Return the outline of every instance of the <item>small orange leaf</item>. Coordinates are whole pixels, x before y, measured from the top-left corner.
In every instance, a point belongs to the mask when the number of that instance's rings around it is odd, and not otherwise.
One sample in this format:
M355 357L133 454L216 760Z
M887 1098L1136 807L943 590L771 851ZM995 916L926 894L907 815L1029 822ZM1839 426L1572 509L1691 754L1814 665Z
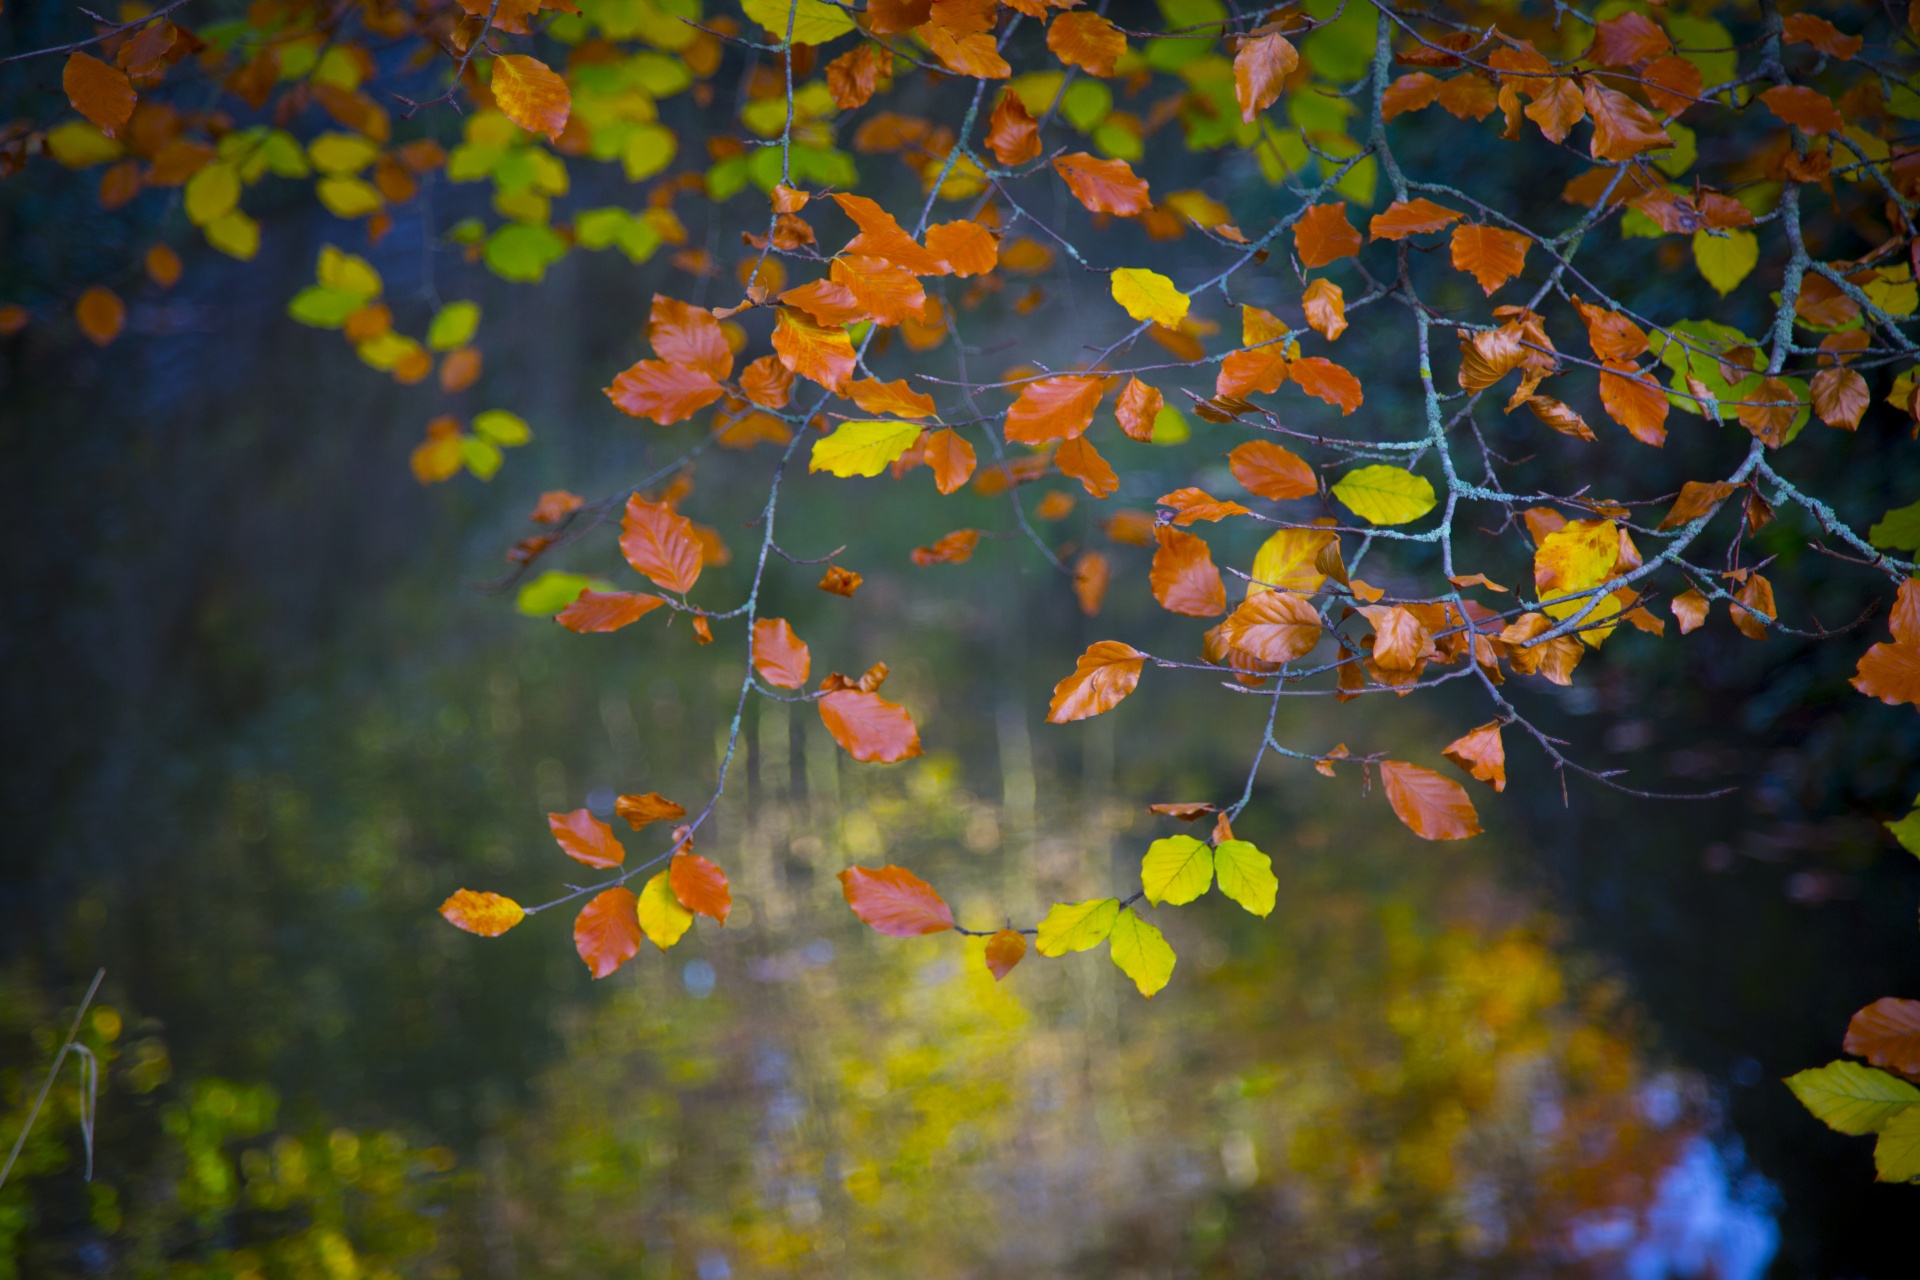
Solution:
M1182 528L1198 521L1215 522L1234 515L1249 514L1249 509L1236 502L1220 500L1196 487L1184 487L1157 498L1157 505L1170 508L1177 512L1172 523Z
M1526 235L1481 224L1464 224L1455 228L1451 242L1452 263L1455 269L1472 274L1488 296L1523 270L1526 254L1532 242Z
M755 620L752 647L752 662L757 672L770 684L791 689L804 688L810 673L810 652L807 645L794 632L786 620L778 618L762 618Z
M1104 392L1104 382L1099 377L1059 376L1041 379L1025 385L1006 417L1004 431L1008 442L1038 444L1049 440L1070 439L1083 433L1092 422L1094 413Z
M1155 598L1169 611L1195 617L1211 617L1226 611L1225 589L1219 573L1212 560L1208 544L1199 536L1159 525L1154 531L1158 547L1152 563L1150 583Z
M1277 32L1247 38L1236 53L1233 65L1236 95L1244 123L1252 123L1259 114L1278 100L1286 80L1299 65L1299 52L1285 36Z
M1009 927L996 932L987 942L984 955L987 966L997 981L1001 980L1022 960L1028 948L1025 936Z
M1357 254L1362 246L1361 234L1349 223L1345 204L1322 204L1308 208L1295 226L1295 246L1302 265L1310 269L1324 266L1341 258Z
M571 99L567 84L543 62L526 55L501 55L494 60L491 90L499 109L524 130L557 139L565 129L570 112Z
M977 464L977 455L970 443L951 429L942 429L927 436L923 447L927 463L933 471L937 490L943 495L953 493L964 485L973 474Z
M1417 198L1411 201L1396 201L1380 214L1374 216L1370 224L1370 234L1373 239L1400 240L1412 235L1441 230L1462 218L1463 214L1422 198Z
M1085 152L1075 152L1056 157L1052 163L1077 200L1090 211L1121 216L1132 216L1147 212L1151 204L1148 184L1134 174L1127 162L1121 159L1101 160Z
M1363 390L1358 378L1343 367L1322 357L1306 357L1289 363L1288 376L1306 393L1340 408L1343 415L1349 415L1363 403Z
M596 979L607 977L637 953L642 936L638 916L638 900L632 892L622 887L613 887L597 895L575 918L574 937L577 951Z
M954 276L963 278L990 273L998 263L998 241L991 230L977 222L963 219L933 225L928 228L925 236L927 250L946 264Z
M1117 491L1119 484L1118 476L1089 440L1082 436L1075 436L1064 441L1054 453L1053 460L1062 473L1079 480L1088 494L1097 499L1104 499Z
M1303 296L1303 306L1308 325L1330 341L1337 339L1349 327L1345 317L1344 294L1339 285L1324 277L1311 282Z
M818 701L819 715L832 737L858 761L891 763L921 755L922 750L913 721L904 708L880 698L877 693L856 689L839 689L822 696Z
M1739 487L1729 482L1701 482L1687 481L1683 486L1673 506L1656 527L1657 531L1665 531L1687 524L1711 511L1732 494Z
M440 915L457 927L483 937L499 936L525 919L525 912L516 901L498 894L459 889L439 907Z
M849 597L854 594L863 581L861 574L830 564L818 585L819 589L830 593Z
M623 519L620 549L631 566L663 588L683 594L691 590L698 580L704 560L701 544L692 531L691 522L678 514L665 502L651 503L635 495L629 498Z
M1151 442L1155 420L1164 406L1164 397L1160 391L1136 378L1130 377L1116 404L1115 410L1116 418L1123 431L1129 438L1144 442Z
M1506 784L1504 748L1499 720L1477 727L1443 748L1443 756L1478 780L1490 784L1498 792L1503 792Z
M855 369L856 357L849 336L843 328L819 325L803 312L790 307L779 307L771 341L782 362L791 371L837 393L847 385Z
M108 137L116 137L132 116L138 96L125 72L85 53L76 51L70 55L63 70L63 87L73 108L93 123Z
M1666 433L1664 425L1669 406L1664 388L1630 364L1609 361L1600 375L1600 393L1603 406L1612 418L1642 442L1657 447L1662 447Z
M1289 450L1271 442L1255 440L1239 445L1228 455L1230 468L1236 480L1252 494L1272 500L1286 500L1311 496L1319 491L1318 481L1310 466Z
M1752 640L1765 641L1769 635L1768 625L1776 616L1775 600L1770 581L1758 573L1751 573L1735 598L1735 603L1730 606L1730 615L1737 629Z
M1111 566L1106 556L1098 552L1089 550L1082 553L1076 562L1074 572L1074 587L1081 611L1089 617L1098 615L1111 579Z
M844 896L856 916L875 930L891 937L908 938L946 931L954 927L951 909L941 896L926 882L904 868L890 865L877 868L852 866L838 873Z
M1672 599L1669 607L1677 620L1680 633L1684 636L1704 623L1710 609L1710 601L1697 590L1691 589Z
M733 367L733 355L719 322L710 311L657 294L652 299L648 331L649 342L662 360L702 371L717 381L729 378Z
M1777 85L1760 94L1760 98L1774 115L1810 135L1816 135L1841 131L1845 126L1845 119L1829 98L1814 89L1799 85Z
M989 124L988 145L1002 166L1011 167L1039 157L1041 142L1036 122L1015 94L1008 92L1003 94L992 115Z
M1115 60L1126 53L1126 40L1120 30L1100 15L1089 11L1060 13L1049 26L1046 40L1047 46L1062 62L1081 69L1097 77L1112 77L1115 73Z
M548 813L550 829L561 849L578 861L595 868L609 868L622 865L627 852L614 835L610 826L596 818L589 810L583 808L567 813Z
M720 867L702 856L681 851L673 856L669 869L669 885L681 905L689 912L707 916L723 926L732 906L728 879Z
M1416 835L1429 840L1451 840L1468 838L1481 833L1474 806L1464 789L1457 783L1429 769L1403 762L1385 761L1380 767L1384 789L1395 815Z
M112 343L123 329L126 315L125 304L116 293L102 286L93 286L82 293L75 305L75 317L84 335L96 345L103 347Z
M177 252L164 243L155 243L146 253L144 263L148 276L163 289L168 289L178 282L183 273L183 264Z
M924 567L944 563L963 563L970 559L980 538L980 529L966 528L948 533L929 546L917 548L910 554L914 565Z
M687 815L684 807L663 797L657 793L620 795L616 801L616 814L627 821L633 829L638 830L655 821L679 819Z
M647 593L623 592L605 593L587 590L555 616L555 621L567 629L579 633L603 633L621 629L665 604L663 598Z
M1100 641L1089 647L1078 660L1075 671L1056 684L1048 713L1049 723L1062 724L1091 717L1105 712L1126 698L1136 687L1147 655L1119 641Z
M661 425L669 425L690 418L701 409L719 399L724 392L723 386L707 372L684 365L654 360L641 360L620 374L604 392L615 405L630 416L650 418Z

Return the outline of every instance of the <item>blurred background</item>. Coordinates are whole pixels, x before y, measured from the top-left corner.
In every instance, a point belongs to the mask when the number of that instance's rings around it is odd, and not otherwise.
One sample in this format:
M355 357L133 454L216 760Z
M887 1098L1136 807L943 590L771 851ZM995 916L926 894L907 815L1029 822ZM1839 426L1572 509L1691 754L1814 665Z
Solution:
M1506 796L1475 791L1488 836L1456 846L1412 839L1353 769L1267 764L1237 830L1274 856L1280 906L1263 922L1214 899L1163 923L1181 960L1167 991L1148 1004L1099 953L1024 964L998 985L958 937L892 942L857 924L833 877L845 865L899 862L937 884L974 927L1130 884L1145 843L1174 829L1148 802L1236 797L1260 729L1256 708L1201 681L1153 671L1117 712L1066 728L1044 724L1047 690L1095 638L1186 653L1199 632L1152 604L1143 549L1121 547L1106 612L1091 621L1030 544L990 539L967 565L914 568L906 553L955 527L1011 528L1004 498L934 498L926 472L859 482L792 476L781 543L799 557L833 550L868 580L850 601L814 590L815 570L776 569L763 611L792 620L824 672L887 662L928 754L891 768L852 764L806 710L750 703L742 766L700 846L734 877L734 916L591 983L556 911L491 942L453 931L434 908L463 885L543 901L570 877L543 815L653 789L693 807L710 794L743 649L737 629L702 650L680 626L576 637L489 590L543 489L598 495L634 484L695 438L623 418L598 389L639 356L650 294L727 303L750 201L679 209L721 274L574 254L534 288L491 278L440 232L484 196L449 186L403 211L377 246L294 191L260 201L265 247L251 265L195 250L172 291L127 281L128 333L102 351L49 324L0 340L0 647L0 1138L11 1140L96 968L107 975L80 1037L102 1064L89 1182L75 1077L63 1076L0 1197L0 1276L1335 1276L1891 1276L1911 1253L1912 1190L1874 1184L1870 1143L1833 1134L1799 1108L1779 1078L1832 1059L1853 1009L1920 986L1920 869L1880 828L1920 791L1917 718L1847 689L1859 644L1749 643L1722 620L1680 642L1622 632L1563 689L1524 680L1525 706L1584 758L1656 790L1735 788L1716 801L1655 804L1560 780L1516 741ZM479 300L486 371L462 411L507 407L535 431L495 478L419 486L406 464L440 395L394 384L284 312L327 242L369 257L398 309ZM0 185L0 292L35 303L124 269L175 212L160 201L105 215L84 180ZM1283 705L1281 741L1431 756L1486 712L1450 689L1413 699ZM1031 294L985 296L962 322L987 369L1112 335L1099 293L1056 271ZM1097 542L1100 520L1188 482L1233 496L1222 454L1241 436L1192 418L1184 446L1113 445L1126 488L1045 528L1050 541ZM703 456L685 507L745 558L772 450ZM1892 434L1811 431L1799 460L1856 516L1884 508ZM1830 621L1855 615L1874 587L1810 558L1783 520L1768 532L1777 592ZM1651 241L1623 240L1606 261L1656 315L1694 303L1700 287ZM1342 340L1376 415L1407 407L1397 315ZM1183 176L1253 228L1289 204L1256 173L1193 156ZM1553 440L1546 454L1608 492L1647 491L1647 456ZM1180 278L1211 258L1195 240L1150 244L1130 226L1100 243ZM1739 443L1688 420L1654 464L1686 479ZM634 585L608 533L555 565ZM1550 219L1559 182L1514 172L1511 200ZM1248 564L1257 532L1212 526L1216 558ZM744 564L708 569L704 598L730 601L747 579ZM627 187L576 168L581 203L619 203ZM1294 292L1274 273L1240 299L1285 310ZM918 201L904 169L889 205ZM662 118L694 130L684 98Z

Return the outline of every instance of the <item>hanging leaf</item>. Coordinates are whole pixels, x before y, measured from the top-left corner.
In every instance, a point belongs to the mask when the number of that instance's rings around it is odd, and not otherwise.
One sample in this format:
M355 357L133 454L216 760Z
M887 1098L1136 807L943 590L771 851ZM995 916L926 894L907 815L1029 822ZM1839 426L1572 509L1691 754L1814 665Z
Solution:
M1306 357L1290 362L1287 376L1306 393L1340 408L1343 415L1349 415L1363 403L1362 385L1353 374L1341 366L1321 357Z
M684 851L675 854L670 863L668 876L673 895L688 912L707 916L723 926L731 908L731 895L728 879L720 867L704 857Z
M863 762L892 763L920 755L922 750L915 725L904 708L880 698L876 693L855 689L841 689L825 694L817 703L821 719L831 735L854 759Z
M1920 1077L1920 1001L1887 997L1878 1000L1855 1013L1850 1021L1843 1046L1846 1052L1867 1058L1875 1066L1884 1067L1909 1077Z
M722 396L724 389L708 372L684 365L643 359L619 374L605 392L614 405L631 416L649 418L663 426L687 419Z
M1310 466L1290 451L1276 444L1255 440L1238 445L1228 456L1230 468L1236 480L1252 494L1276 501L1307 497L1318 492L1318 480Z
M565 129L570 114L571 96L566 83L543 62L526 55L502 55L493 60L491 89L496 103L504 114L523 129L557 139Z
M693 915L677 898L671 885L670 871L664 869L649 879L639 896L636 908L637 921L644 936L663 952L675 945L692 925Z
M1238 839L1220 841L1213 851L1215 881L1221 893L1255 916L1267 917L1276 903L1278 882L1272 871L1271 858L1250 842Z
M1295 226L1295 246L1302 265L1310 269L1322 267L1341 258L1357 255L1363 243L1360 233L1349 222L1344 204L1322 204L1306 208Z
M1038 927L1036 948L1043 956L1054 957L1090 949L1106 939L1112 931L1119 912L1119 901L1113 898L1101 898L1073 904L1053 904Z
M1126 53L1126 41L1121 31L1099 14L1088 11L1061 13L1052 20L1047 33L1046 46L1065 64L1079 68L1096 77L1112 77L1115 73L1115 60Z
M850 867L838 873L844 896L857 917L877 931L892 937L908 938L946 931L954 927L951 908L931 886L906 869L891 865L878 868Z
M1380 214L1374 216L1370 224L1370 234L1373 239L1401 240L1413 235L1441 230L1462 218L1461 213L1422 198L1417 198L1411 201L1396 201Z
M929 226L925 238L928 252L942 261L954 276L964 278L985 274L994 270L998 263L998 240L990 229L974 221L962 219Z
M578 633L601 633L619 630L667 603L661 597L646 593L630 592L600 592L589 589L583 592L573 601L555 615L555 621L569 630Z
M1130 217L1147 211L1151 204L1148 184L1136 176L1124 159L1100 160L1084 151L1057 156L1052 163L1077 200L1090 211Z
M638 830L655 821L679 819L687 815L683 806L668 800L658 794L651 793L622 795L616 799L616 814L628 822L633 829Z
M996 932L987 941L984 953L985 962L997 982L1003 979L1024 957L1028 945L1024 936L1011 927Z
M847 385L855 369L856 357L851 341L843 328L820 325L803 312L791 307L779 307L771 342L784 365L791 371L837 393Z
M923 448L927 464L933 470L937 491L944 495L953 493L966 484L973 474L977 463L977 455L971 444L956 432L949 429L942 429L927 436Z
M1099 641L1089 647L1078 660L1075 671L1055 685L1048 715L1049 723L1067 723L1103 713L1125 699L1136 687L1147 655L1119 641Z
M1097 377L1059 376L1041 379L1025 385L1007 414L1004 431L1007 441L1033 445L1059 439L1070 439L1080 435L1091 425L1094 413L1104 392L1104 382Z
M1214 853L1207 844L1190 836L1177 835L1153 841L1143 858L1140 875L1144 894L1149 902L1155 904L1182 905L1193 901L1205 893L1214 881Z
M626 857L625 849L614 835L610 826L594 817L589 810L583 808L563 814L548 813L550 830L563 851L586 866L605 869L622 865Z
M1249 596L1222 625L1221 638L1228 647L1267 663L1282 664L1294 661L1311 652L1325 633L1325 624L1320 614L1301 597L1286 591L1263 590Z
M704 561L701 544L692 531L691 522L678 514L665 502L651 503L635 495L629 498L623 518L620 549L630 565L663 589L683 594L691 591L699 578Z
M1532 240L1525 235L1481 224L1465 224L1455 228L1451 242L1451 256L1454 269L1472 274L1488 296L1522 271Z
M1427 840L1451 840L1468 838L1482 832L1469 796L1460 785L1428 769L1403 762L1387 761L1380 765L1383 787L1396 816L1417 835Z
M875 477L908 451L920 436L922 429L918 423L883 421L848 421L841 424L833 434L815 442L810 457L809 471L815 472L824 470L838 477Z
M655 293L652 300L648 331L649 342L662 360L701 370L717 381L729 378L733 367L733 355L718 321L711 312Z
M498 937L525 919L525 910L514 900L495 893L459 889L439 907L441 916L457 927L483 937Z
M807 644L796 635L787 621L779 618L762 618L755 620L752 647L752 662L757 672L769 683L779 687L797 689L804 687L808 680L810 671L810 654Z
M638 953L641 936L637 899L632 892L622 887L613 887L594 897L577 915L574 928L574 938L577 951L595 979L607 977Z
M1278 100L1285 82L1298 66L1299 52L1281 33L1275 32L1245 39L1235 56L1233 65L1236 96L1245 123L1252 123L1259 114Z
M1359 468L1346 474L1332 489L1334 496L1357 515L1375 525L1390 526L1408 523L1425 515L1438 503L1431 483L1424 478L1400 468L1377 464Z
M1478 780L1489 784L1498 792L1503 792L1506 784L1504 748L1499 720L1477 727L1443 748L1442 754L1451 762Z
M73 108L90 121L108 138L115 138L131 118L138 96L125 72L83 52L70 53L62 77L63 88Z
M1322 278L1312 282L1304 293L1302 303L1309 326L1330 341L1337 339L1349 326L1345 316L1344 294L1340 287L1332 281Z
M1704 229L1695 232L1692 238L1692 251L1696 265L1702 276L1724 298L1746 278L1759 262L1759 239L1751 232L1735 229L1715 233Z
M1197 617L1210 617L1224 612L1226 603L1224 586L1207 544L1201 537L1159 525L1154 531L1158 546L1150 573L1150 584L1155 597L1168 611Z
M1168 277L1144 268L1118 268L1112 273L1110 285L1113 298L1135 321L1149 321L1170 329L1177 328L1187 315L1191 300L1188 295L1178 290Z
M1078 436L1064 441L1053 454L1053 461L1062 473L1080 481L1085 492L1096 499L1105 499L1118 490L1120 481L1117 473L1086 437Z
M1075 563L1074 576L1074 588L1082 613L1090 617L1098 615L1111 579L1111 565L1107 557L1096 551L1084 551Z
M1128 438L1149 443L1153 437L1155 421L1166 405L1161 391L1135 378L1130 377L1117 402L1115 409L1116 419Z
M1142 995L1149 999L1167 985L1175 966L1176 957L1159 929L1140 919L1131 908L1119 910L1110 932L1110 955L1114 963L1133 981Z
M1270 536L1258 552L1250 569L1249 599L1269 590L1278 589L1310 595L1318 591L1325 580L1326 573L1318 567L1321 552L1337 543L1337 535L1329 531L1310 529L1282 529Z
M1816 90L1802 85L1776 85L1757 95L1771 112L1782 120L1797 127L1810 136L1841 132L1845 127L1845 119L1830 99Z

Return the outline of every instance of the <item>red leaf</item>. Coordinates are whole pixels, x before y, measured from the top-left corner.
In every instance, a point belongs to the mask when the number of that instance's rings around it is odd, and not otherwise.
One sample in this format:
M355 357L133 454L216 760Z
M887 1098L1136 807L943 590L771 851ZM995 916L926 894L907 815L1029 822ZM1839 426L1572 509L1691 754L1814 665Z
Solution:
M821 719L834 739L858 761L891 763L921 755L922 750L913 721L904 708L886 701L874 693L856 689L841 689L825 694L818 703Z
M588 590L556 615L555 620L566 628L577 633L598 633L615 631L628 625L666 603L662 598L648 593L620 592L604 593Z
M723 926L731 907L730 889L727 877L720 867L702 856L681 851L672 858L669 870L669 886L682 906L691 913L709 916Z
M649 418L662 425L669 425L686 419L720 398L725 389L706 371L683 365L643 359L618 375L605 392L614 405L631 416Z
M985 962L997 981L1002 980L1023 958L1027 950L1025 936L1009 927L996 932L987 942L984 954Z
M908 938L941 932L954 928L951 908L931 886L906 869L891 865L878 868L850 867L838 873L846 900L858 918L884 935L899 938Z
M609 825L595 818L589 810L583 808L567 813L548 813L550 829L562 850L579 862L592 867L605 869L622 865L627 854Z
M1434 840L1464 839L1482 833L1475 810L1465 790L1457 783L1429 769L1398 761L1385 761L1380 767L1383 784L1390 805L1403 824L1423 839Z
M1225 589L1219 573L1212 560L1208 544L1199 536L1158 525L1154 531L1159 547L1152 562L1150 584L1155 597L1168 611L1198 617L1210 617L1224 612L1226 608Z
M810 671L810 652L807 645L794 632L786 620L778 618L762 618L755 621L752 646L752 661L756 670L769 684L797 690L807 683Z
M575 921L574 938L577 951L596 979L607 977L638 952L642 935L637 914L638 900L632 892L622 887L613 887L599 894L580 911Z

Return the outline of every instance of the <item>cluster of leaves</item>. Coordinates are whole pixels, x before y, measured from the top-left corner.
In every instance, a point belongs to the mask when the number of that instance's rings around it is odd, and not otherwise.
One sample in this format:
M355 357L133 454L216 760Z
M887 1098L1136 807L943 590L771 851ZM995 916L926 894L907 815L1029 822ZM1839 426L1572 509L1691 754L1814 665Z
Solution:
M466 219L446 233L502 278L535 283L566 252L617 247L635 262L687 239L675 199L766 193L766 222L738 263L739 302L712 310L656 295L643 357L606 388L615 408L662 429L703 418L699 442L663 471L594 501L549 493L511 556L522 571L623 511L620 550L659 595L553 571L526 584L520 606L578 632L613 632L663 608L707 644L717 622L743 626L740 696L808 700L855 760L891 763L921 750L910 712L877 694L887 668L810 682L808 646L759 602L775 560L803 564L778 544L780 486L803 445L811 471L852 482L928 469L936 493L995 502L1096 617L1134 547L1153 549L1145 583L1168 614L1211 620L1194 660L1102 639L1055 688L1048 719L1059 725L1112 711L1151 664L1268 701L1267 723L1237 802L1168 808L1221 814L1215 841L1156 841L1133 894L1058 906L1034 929L996 933L989 959L1004 974L1034 935L1047 956L1111 941L1114 960L1149 995L1164 984L1173 956L1133 904L1189 901L1209 884L1258 912L1267 859L1230 833L1269 754L1333 772L1350 758L1418 837L1466 839L1482 829L1468 788L1433 768L1337 746L1287 747L1272 732L1283 697L1401 696L1456 680L1480 689L1492 716L1436 752L1473 780L1504 790L1506 735L1519 734L1557 770L1623 785L1575 760L1514 699L1520 677L1565 686L1623 622L1651 639L1704 626L1717 605L1750 640L1837 634L1783 617L1755 535L1780 520L1818 552L1900 592L1891 635L1860 659L1856 687L1888 704L1920 704L1916 502L1857 531L1793 462L1802 429L1911 433L1920 417L1914 330L1920 157L1903 132L1919 116L1914 13L1795 13L1516 5L1443 12L1317 0L1241 15L1212 0L1162 0L1159 29L1134 29L1068 0L742 0L741 19L648 0L362 7L330 14L285 0L197 33L147 14L69 49L63 85L82 118L9 136L9 166L42 149L70 168L107 165L103 202L171 185L215 249L250 257L259 237L239 195L268 174L314 182L317 200L378 238L427 174L492 183L497 227ZM1120 495L1132 446L1180 444L1192 415L1246 435L1227 460L1251 505L1188 485L1103 520L1106 549L1053 542L1030 522L1020 489L1058 472L1098 503ZM365 362L415 381L439 365L450 394L479 375L470 303L437 309L423 344L396 331L370 266L329 250L295 317L344 330ZM1055 268L1103 281L1115 324L1065 368L1026 362L984 377L961 321L1021 277ZM686 859L711 802L659 854L546 906L591 896L575 936L596 975L717 908ZM709 443L773 454L750 587L730 608L692 600L702 567L730 553L682 512L693 457ZM1673 243L1722 298L1755 277L1776 289L1758 337L1713 317L1652 316L1580 255L1611 234ZM1471 169L1420 177L1394 142L1417 123L1421 136L1575 166L1557 231L1470 189ZM1676 413L1729 430L1726 468L1672 490L1598 495L1569 451L1661 450ZM1198 190L1155 193L1147 141L1176 123L1188 151L1239 152L1283 196L1253 223ZM902 868L848 872L847 900L883 933L918 934L954 927L940 897ZM413 460L422 481L491 473L524 422L437 417ZM682 91L711 108L714 75L737 66L740 136L706 138L707 167L666 175L680 150L656 103ZM1126 219L1155 240L1198 236L1216 264L1186 280L1119 261L1064 226L1076 206L1096 234ZM1368 386L1331 352L1358 324L1376 348L1404 347L1412 421L1366 413ZM563 155L619 163L631 181L655 180L642 209L583 209L557 228L552 203L571 189ZM837 130L851 123L853 152L898 155L925 193L906 220L869 196ZM459 145L393 142L380 80L392 103L470 102ZM158 95L189 58L262 119L182 112ZM1220 565L1196 523L1270 529L1247 570ZM521 908L488 895L454 896L448 918L484 934L516 924ZM624 867L617 843L574 816L561 845L590 866ZM911 552L918 566L964 563L990 531L968 525ZM111 341L125 305L98 286L75 304L89 337ZM950 124L884 107L924 89L951 96ZM419 53L418 65L385 72L353 24ZM316 108L342 128L301 142L291 130ZM860 575L830 563L820 588L850 597ZM711 250L682 249L676 268L717 275ZM421 102L391 86L410 75L441 91ZM561 65L507 50L522 36ZM666 862L637 898L625 881ZM1116 109L1116 85L1145 109Z

